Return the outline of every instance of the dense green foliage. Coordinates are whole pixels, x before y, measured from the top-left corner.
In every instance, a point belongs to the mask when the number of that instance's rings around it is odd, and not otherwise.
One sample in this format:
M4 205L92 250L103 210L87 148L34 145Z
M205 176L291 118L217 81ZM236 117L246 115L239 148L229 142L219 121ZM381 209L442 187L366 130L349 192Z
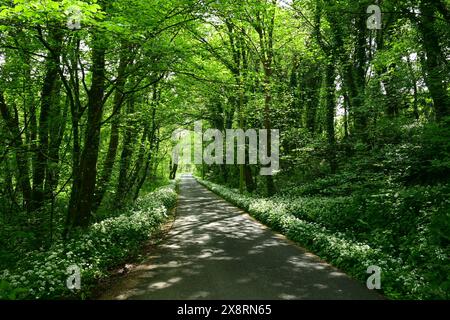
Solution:
M236 191L201 179L200 182L232 203L246 210L257 219L316 253L323 258L362 281L366 280L365 270L373 264L382 267L382 291L388 298L401 299L449 299L450 285L448 258L450 247L443 242L446 233L436 233L435 228L445 220L446 226L439 226L443 232L448 231L448 213L450 212L449 189L437 188L420 188L394 195L385 194L363 200L351 197L341 198L307 197L290 195L267 198L257 198L247 195L241 195ZM411 222L409 210L416 210L421 213ZM442 238L436 238L436 234L441 234Z
M275 2L265 1L255 11L237 5L240 16L228 15L230 9L218 6L216 13L229 28L223 28L220 22L213 23L216 36L209 41L207 49L214 60L220 62L234 74L238 88L233 92L210 97L208 126L223 128L276 128L281 131L280 170L271 178L259 176L260 165L247 164L238 166L212 165L197 166L197 174L204 179L224 186L214 185L218 192L278 230L362 280L366 279L366 269L371 263L382 267L384 273L383 290L389 298L448 299L450 273L449 268L450 211L449 200L450 154L449 105L450 75L448 54L450 37L448 1L383 1L379 3L382 11L382 29L370 31L366 26L367 17L364 13L371 1L303 1L284 2L283 9L273 9ZM244 81L243 100L239 99L240 81ZM238 188L241 195L227 191L227 187ZM288 35L292 35L299 41L291 40Z
M122 214L92 224L86 231L77 233L65 242L56 242L48 250L28 252L25 256L20 259L13 271L4 270L0 277L0 299L15 299L19 298L38 299L89 297L90 292L100 278L106 276L111 268L118 266L137 253L142 246L159 228L168 218L170 209L175 206L177 196L173 185L169 187L164 187L140 197L134 205L122 211ZM82 285L80 290L71 291L66 286L66 281L68 277L67 268L75 264L80 268Z
M94 234L95 226L104 221L116 221L120 226L140 195L176 177L177 171L194 171L204 179L249 194L232 198L247 209L255 198L261 204L250 210L272 225L287 228L285 232L360 278L364 277L363 266L369 260L389 267L386 293L391 297L435 298L448 296L449 259L450 95L450 9L448 0L377 0L382 13L381 29L367 28L367 9L373 0L219 0L0 0L0 269L10 269L14 276L32 266L20 261L22 257L41 255L28 261L43 264L54 249L59 258L63 247ZM171 154L176 141L170 141L175 129L192 129L199 120L204 129L278 129L280 133L280 167L274 175L259 176L263 164L204 164L194 166L175 162ZM345 242L370 246L369 259L358 248L346 258ZM110 238L111 256L103 259L124 255ZM35 296L57 298L60 291L52 293L35 290ZM94 265L91 278L101 273L95 263L85 262Z

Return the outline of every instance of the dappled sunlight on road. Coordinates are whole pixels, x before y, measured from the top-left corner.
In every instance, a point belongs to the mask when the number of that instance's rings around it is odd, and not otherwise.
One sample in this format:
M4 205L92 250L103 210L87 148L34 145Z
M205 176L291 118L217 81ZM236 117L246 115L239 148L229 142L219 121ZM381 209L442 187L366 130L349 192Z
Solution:
M107 299L362 299L377 298L377 296L352 279L319 259L264 227L239 209L226 202L201 186L190 176L182 177L176 221L165 240L145 263L135 268L102 298Z

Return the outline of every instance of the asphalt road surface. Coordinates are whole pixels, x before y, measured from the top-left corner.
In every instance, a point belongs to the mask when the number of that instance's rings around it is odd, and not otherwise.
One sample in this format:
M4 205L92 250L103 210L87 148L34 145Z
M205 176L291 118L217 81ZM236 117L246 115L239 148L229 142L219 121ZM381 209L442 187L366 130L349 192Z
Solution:
M192 176L182 176L180 187L180 193L175 222L164 240L146 259L144 263L132 269L130 273L120 278L99 298L104 299L162 299L167 300L190 299L335 299L382 299L377 293L369 290L362 284L350 278L345 274L260 224L244 212L220 198L196 182Z

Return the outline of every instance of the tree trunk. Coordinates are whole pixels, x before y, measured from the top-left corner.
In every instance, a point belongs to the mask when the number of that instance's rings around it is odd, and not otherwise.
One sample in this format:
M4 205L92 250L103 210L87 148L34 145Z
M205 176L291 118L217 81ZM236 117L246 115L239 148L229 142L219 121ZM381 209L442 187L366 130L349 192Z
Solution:
M326 125L327 131L328 149L328 154L330 167L332 174L336 173L337 169L336 154L336 148L335 127L334 122L336 110L335 109L335 68L332 61L329 61L327 65L326 72Z
M267 152L269 156L272 152L271 133L272 128L271 121L271 110L270 112L272 100L271 87L271 77L272 71L271 66L272 65L268 64L264 66L265 73L264 88L265 99L264 110L264 126L267 131ZM273 175L266 175L267 192L267 196L272 196L275 192L275 186L273 180Z
M96 34L94 38L92 53L92 83L88 97L88 116L84 142L84 147L80 157L79 178L79 184L74 180L73 188L78 190L71 195L76 199L71 199L68 213L69 217L68 221L69 229L72 227L85 227L89 225L91 214L95 188L97 172L97 165L100 140L100 128L103 109L105 69L105 45L100 39L100 35Z
M409 57L407 57L407 63L409 72L413 87L413 110L414 118L417 120L421 119L420 118L418 106L418 88L416 76L415 77L413 66L411 61Z
M49 43L52 47L46 59L46 73L43 81L43 85L41 93L41 104L39 120L38 137L39 143L36 152L36 163L33 174L32 209L39 209L43 204L45 196L44 193L44 184L46 175L48 175L49 151L49 126L50 116L52 112L52 107L55 101L55 96L57 87L61 48L62 34L59 30L51 33Z
M32 193L29 175L28 163L26 155L27 149L23 144L17 116L12 116L6 103L3 92L0 92L0 112L6 124L9 134L11 140L11 144L14 148L15 155L17 167L17 176L18 184L22 192L23 198L23 206L29 213L31 210L31 199Z
M156 108L154 105L152 112L152 128L148 138L150 142L149 152L147 156L145 166L142 175L139 180L135 190L133 199L135 200L139 197L139 193L147 178L151 170L151 166L153 158L154 153L153 147L155 142L158 138L156 135L157 130L156 125L155 119L156 115ZM154 100L157 99L155 93L154 98ZM156 101L153 102L156 103ZM156 87L155 90L156 92Z
M135 130L136 129L132 128L133 123L128 123L125 131L122 145L122 149L119 168L119 175L116 190L115 202L120 205L124 204L129 182L128 175L130 167L133 150L135 143ZM127 114L131 116L134 112L135 102L134 96L131 96L127 103Z
M119 135L120 137L119 129L121 117L120 114L125 97L124 96L124 91L127 77L125 73L129 62L125 52L126 48L125 44L122 44L122 51L119 64L116 86L113 104L113 112L114 114L111 120L111 127L108 150L106 157L103 164L102 174L97 184L94 203L94 212L99 207L102 201L111 178L119 144Z
M61 81L58 82L58 87L54 96L54 104L56 107L51 110L51 118L56 120L50 123L49 132L49 142L48 163L48 167L46 172L44 193L48 197L53 198L52 194L55 190L58 184L60 172L59 166L60 164L60 148L66 129L69 105L68 99L66 99L64 107L60 109L59 97Z
M255 190L255 186L253 178L252 171L250 165L246 164L244 168L245 168L245 180L246 188L249 193L253 192Z
M146 157L146 143L150 136L149 131L149 125L145 123L144 131L143 131L140 143L139 151L134 164L133 169L131 172L126 191L125 195L128 196L133 188L139 180L139 176L143 167L147 167L146 163L149 158L151 159L151 148L150 148L148 157Z
M428 0L420 2L421 20L419 23L419 30L422 36L423 48L426 54L426 60L424 65L425 71L425 78L426 84L429 90L434 103L436 118L439 121L450 115L449 106L449 99L447 91L447 86L445 68L445 59L443 55L438 33L435 29L435 9L433 1Z

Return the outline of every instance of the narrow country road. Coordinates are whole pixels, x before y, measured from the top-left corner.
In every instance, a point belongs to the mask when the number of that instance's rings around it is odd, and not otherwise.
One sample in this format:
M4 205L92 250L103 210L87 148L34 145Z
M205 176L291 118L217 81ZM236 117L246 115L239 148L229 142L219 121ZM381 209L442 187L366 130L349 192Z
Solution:
M163 243L149 256L146 262L136 267L127 275L120 278L100 299L163 299L167 300L182 299L381 299L381 296L334 268L255 221L241 210L233 206L198 184L192 176L183 176L181 180L179 200L176 220Z

